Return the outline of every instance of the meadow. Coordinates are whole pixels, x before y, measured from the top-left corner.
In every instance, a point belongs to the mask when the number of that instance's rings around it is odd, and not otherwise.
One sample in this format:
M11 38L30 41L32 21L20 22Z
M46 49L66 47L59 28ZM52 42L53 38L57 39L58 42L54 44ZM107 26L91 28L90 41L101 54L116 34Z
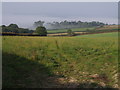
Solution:
M48 34L55 33L66 33L68 29L60 29L56 30L47 30ZM89 29L90 30L94 30L95 28L96 27L93 27L89 28L76 28L72 29L72 31L77 32L81 32L85 31Z
M118 88L118 39L118 35L117 31L112 33L108 33L89 35L85 35L70 37L43 37L21 36L3 36L2 39L2 55L3 61L2 59L3 65L3 88L9 87L38 88L59 88L59 87L63 88L67 87L68 88L77 88L75 87L82 88Z
M89 31L90 32L94 30L96 31L97 29L97 31L101 30L105 30L103 31L108 30L108 31L111 30L118 30L118 25L104 25L106 26L99 27L95 27L81 28L76 28L70 29L74 32L88 32ZM47 30L48 34L61 33L66 33L68 29L60 29L56 30Z

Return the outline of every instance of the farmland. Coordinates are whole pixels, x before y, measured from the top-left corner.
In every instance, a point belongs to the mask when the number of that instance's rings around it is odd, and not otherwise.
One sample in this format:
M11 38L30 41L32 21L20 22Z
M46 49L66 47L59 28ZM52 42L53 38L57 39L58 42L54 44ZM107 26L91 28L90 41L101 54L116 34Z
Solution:
M86 34L97 33L111 32L115 32L119 30L118 25L104 25L106 26L98 27L84 28L75 28L71 29L75 34L76 35ZM67 36L67 30L69 29L63 29L59 30L47 30L48 34L46 35L51 36Z
M72 88L87 88L85 87L92 88L114 88L118 87L118 72L117 74L118 66L118 35L117 31L112 33L97 34L91 35L84 35L72 37L43 37L15 36L3 36L2 39L2 55L3 61L3 89L4 87L8 87L39 88L45 88L43 87L52 88L60 88L58 87L65 88L63 87Z
M73 28L72 31L77 32L84 32L90 30L88 31L97 30L105 30L118 29L118 25L106 25L102 27L98 27L84 28ZM50 34L53 33L51 34L56 33L66 33L68 29L59 29L57 30L47 30L48 34Z
M55 33L63 33L67 32L68 29L60 29L62 30L59 29L57 30L48 30L48 34ZM93 27L91 28L75 28L71 30L75 32L85 31L89 29L89 30L93 30L95 28Z

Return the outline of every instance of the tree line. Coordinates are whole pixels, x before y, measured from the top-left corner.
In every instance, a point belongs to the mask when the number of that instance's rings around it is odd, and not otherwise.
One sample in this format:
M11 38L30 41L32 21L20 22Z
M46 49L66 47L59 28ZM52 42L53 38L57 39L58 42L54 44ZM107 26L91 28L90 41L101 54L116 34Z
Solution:
M19 33L33 33L34 31L35 30L31 30L23 28L19 28L17 24L11 24L7 26L3 25L1 26L2 28L2 32L6 32Z
M22 36L22 33L26 33L30 34L31 32L32 36L34 33L34 35L47 36L47 32L46 28L42 26L39 26L35 29L37 30L31 30L23 28L19 28L17 24L11 24L7 26L3 25L1 26L2 28L2 32L7 33L12 33L10 34L15 33L17 33L15 34L20 33L19 36L21 34Z
M34 22L34 27L42 26L46 26L48 30L49 29L65 29L78 28L91 27L95 27L100 26L109 25L101 22L94 21L90 22L74 21L67 21L67 20L59 22L55 22L47 23L45 25L45 22L40 20L36 22Z
M68 29L67 34L68 32L68 36L73 36L76 34L70 29L76 28L91 27L98 27L99 26L100 27L106 25L108 25L100 22L91 21L93 22L88 22L74 21L70 21L64 20L66 21L57 22L47 23L48 26L52 28L50 29ZM35 30L31 30L24 28L19 28L17 24L11 24L7 26L4 25L0 26L1 28L2 26L2 32L6 33L4 32L19 33L29 33L33 35L34 33L34 35L47 36L47 31L45 26L44 25L45 22L40 20L35 22L34 23Z

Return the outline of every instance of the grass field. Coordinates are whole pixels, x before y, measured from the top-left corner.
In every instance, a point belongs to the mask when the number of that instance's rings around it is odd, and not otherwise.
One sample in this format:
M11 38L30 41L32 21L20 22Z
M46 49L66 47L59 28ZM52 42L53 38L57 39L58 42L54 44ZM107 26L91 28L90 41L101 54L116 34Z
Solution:
M86 35L71 37L40 37L18 36L3 36L2 39L3 66L3 88L6 87L24 87L35 88L46 87L50 88L50 87L54 88L58 87L65 88L63 87L72 88L76 88L74 87L83 88L104 88L108 87L111 88L118 87L118 72L117 74L118 66L118 33L116 32L114 33L95 34L93 35Z
M47 30L48 34L53 33L66 33L68 29L63 29L59 30ZM95 28L91 27L93 28L78 28L72 29L72 31L77 32L81 31L85 31L89 29L89 30L93 30Z
M114 30L118 29L118 25L106 25L102 27L97 28L99 27L84 28L75 28L71 30L74 32L84 32L90 30L88 31L95 30ZM47 30L48 34L61 33L66 33L68 29L62 29L58 30Z
M90 38L103 37L114 37L118 38L118 33L114 32L110 33L112 32L108 33L103 33L99 34L101 33L96 34L88 35L90 34L86 35L80 35L75 37L90 37L88 38L92 37Z

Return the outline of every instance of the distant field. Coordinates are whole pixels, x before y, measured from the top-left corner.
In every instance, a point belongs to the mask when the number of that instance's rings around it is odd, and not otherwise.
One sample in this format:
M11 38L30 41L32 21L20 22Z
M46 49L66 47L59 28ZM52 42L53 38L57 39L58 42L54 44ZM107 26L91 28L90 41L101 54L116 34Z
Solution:
M68 29L63 29L59 30L47 30L48 34L51 33L66 33ZM75 28L77 29L73 29L71 30L75 32L82 31L86 31L87 29L91 30L95 28Z
M103 27L102 27L97 30L99 30L112 29L118 29L118 25L108 25Z
M102 33L89 35L80 35L75 37L89 37L93 38L100 37L118 37L118 32L113 32L111 33Z
M115 33L111 33L84 35L72 37L45 37L15 36L3 36L2 39L3 66L3 77L2 75L3 81L3 88L6 87L20 87L39 88L43 87L54 88L58 87L65 88L63 87L72 88L87 88L85 87L92 88L113 88L118 87L118 72L117 74L118 66L118 34L116 31Z
M110 32L115 32L119 30L118 27L118 25L106 25L108 26L98 27L86 28L82 28L70 29L76 34L74 35L79 35L87 33L97 33ZM50 30L46 31L48 32L47 36L67 36L67 30L69 29L64 29L60 30Z
M112 32L117 32L119 30L117 25L109 25L105 26L99 27L85 28L81 28L71 29L74 33L74 36L86 34L91 34L95 33L93 34L97 33ZM47 36L68 36L67 30L69 29L62 29L60 30L47 30L47 34L48 32ZM33 33L21 33L7 32L3 32L1 33L0 34L0 35L7 36L39 36L39 34Z
M89 28L80 28L72 29L72 31L77 32L83 32L89 30L89 31L92 30L96 29L97 30L107 30L111 29L109 30L114 29L118 29L118 25L106 25L108 26L98 27L100 28L95 27ZM59 30L47 30L48 34L55 33L66 33L68 29L63 29Z

